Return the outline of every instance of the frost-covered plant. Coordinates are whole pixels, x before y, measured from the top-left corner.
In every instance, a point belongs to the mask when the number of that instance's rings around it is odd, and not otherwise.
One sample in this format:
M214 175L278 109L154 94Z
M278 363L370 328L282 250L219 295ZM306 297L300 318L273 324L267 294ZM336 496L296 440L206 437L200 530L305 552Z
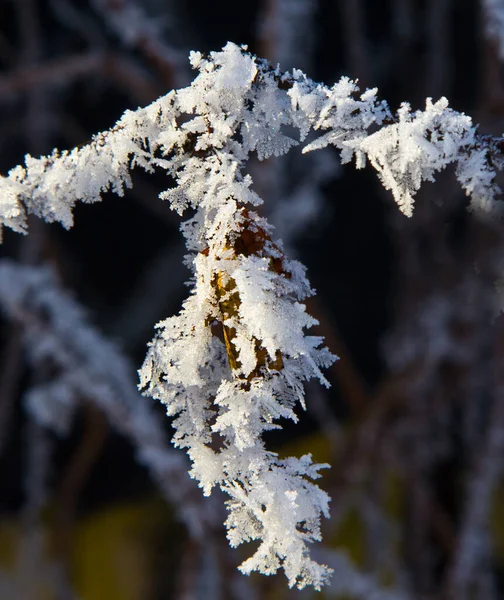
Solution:
M142 391L166 404L168 414L174 417L175 445L186 448L192 462L191 473L207 496L216 485L229 495L227 529L232 546L258 539L260 547L240 567L244 574L256 570L268 575L283 567L290 585L322 587L331 570L311 559L308 544L320 538L320 517L328 514L329 497L313 483L323 465L312 464L311 456L283 459L264 448L263 433L278 426L280 417L297 420L294 409L298 402L304 407L303 382L314 377L327 384L320 370L335 359L322 345L322 339L304 333L316 321L306 314L303 300L312 293L301 264L287 259L268 222L256 212L262 201L252 188L252 179L245 166L253 152L261 159L282 155L306 139L312 129L322 134L303 148L303 153L330 145L339 150L343 164L355 159L359 169L369 160L405 215L412 215L414 197L421 184L451 163L474 208L491 209L497 190L494 171L501 166L500 141L479 136L470 118L449 108L446 99L427 101L425 110L413 112L405 103L394 116L385 102L378 101L376 88L357 96L358 87L346 77L330 88L313 82L300 71L285 73L230 43L221 51L205 56L193 51L190 64L200 72L189 87L171 92L144 109L126 113L110 131L97 135L88 146L38 159L27 156L25 167L18 166L0 181L0 220L16 231L26 230L26 211L70 228L75 201L94 202L109 188L122 195L124 186L131 185L129 170L138 165L149 171L162 167L177 184L160 194L178 214L189 213L182 227L188 250L186 262L193 272L191 293L179 314L160 323L140 373Z

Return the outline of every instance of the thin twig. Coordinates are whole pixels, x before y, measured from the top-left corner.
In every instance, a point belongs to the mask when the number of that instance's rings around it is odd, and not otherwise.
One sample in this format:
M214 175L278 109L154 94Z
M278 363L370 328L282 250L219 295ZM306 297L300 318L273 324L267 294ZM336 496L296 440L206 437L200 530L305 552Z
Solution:
M85 429L79 445L69 461L56 494L56 507L53 523L55 538L56 553L60 561L65 580L70 582L70 564L73 553L73 530L79 498L88 480L94 465L102 453L109 431L106 420L102 412L93 403L85 404Z

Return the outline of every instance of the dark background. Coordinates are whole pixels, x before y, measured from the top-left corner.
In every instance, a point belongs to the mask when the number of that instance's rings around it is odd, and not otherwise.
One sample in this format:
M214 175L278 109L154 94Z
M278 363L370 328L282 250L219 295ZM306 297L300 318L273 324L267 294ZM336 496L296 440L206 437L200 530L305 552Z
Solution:
M502 248L501 223L483 221L467 212L467 201L449 171L421 190L413 218L402 216L370 167L358 172L351 164L339 167L337 153L329 149L325 160L313 153L305 161L297 148L280 164L250 165L266 204L264 210L281 229L290 197L305 183L309 194L322 196L313 218L300 221L285 241L288 250L305 264L318 296L307 304L331 350L342 358L328 373L333 389L327 393L310 384L307 394L309 409L298 424L270 437L271 448L307 451L312 440L324 440L333 470L321 485L332 494L340 525L328 526L327 544L349 552L357 568L376 577L385 586L405 588L413 598L456 598L450 574L458 560L472 482L488 457L497 462L501 453L486 455L501 391L488 373L500 364L497 327L490 322ZM484 132L500 135L504 111L504 91L497 43L486 35L482 3L474 0L303 1L221 2L151 0L137 5L160 26L158 36L141 34L129 42L114 26L114 16L130 4L126 0L76 1L0 0L0 173L22 162L26 152L36 156L86 143L94 133L110 128L125 110L148 104L170 89L188 84L192 77L187 58L189 50L219 50L229 39L285 68L300 67L314 79L331 85L344 75L357 79L362 89L376 86L393 111L404 101L421 110L427 97L447 96L452 108L471 114ZM162 173L151 176L138 172L133 175L134 186L122 199L107 193L99 205L77 205L73 229L31 222L35 243L6 230L0 254L32 263L50 261L67 287L89 311L90 320L140 367L156 322L178 311L187 292L179 220L156 196L168 185ZM15 519L25 499L23 473L26 421L21 399L31 376L21 349L12 344L20 330L3 320L0 378L3 448L0 457L0 509L7 520ZM109 429L78 499L75 519L128 502L143 502L157 493L146 472L136 463L131 443ZM495 476L487 480L489 493L478 529L485 539L485 551L464 586L469 598L500 598L504 554L499 550L502 509L490 520L500 480L500 461ZM157 553L155 598L179 597L182 564L176 556L187 536L166 511L171 548ZM381 536L372 527L363 507L370 503L387 513L398 536L393 558L395 576L384 575L378 560ZM86 434L85 415L80 415L69 438L55 440L50 486L57 490L70 456ZM273 597L283 598L284 581L253 580ZM396 481L394 510L387 508L386 490L390 476ZM322 159L335 167L318 180L310 176ZM307 10L306 17L289 23L282 10L292 13L296 5ZM447 306L447 317L436 322L435 305L441 297ZM285 175L274 191L267 186L279 167ZM451 349L467 345L467 356L460 360ZM436 350L440 338L449 340L448 350ZM238 594L224 587L223 597Z

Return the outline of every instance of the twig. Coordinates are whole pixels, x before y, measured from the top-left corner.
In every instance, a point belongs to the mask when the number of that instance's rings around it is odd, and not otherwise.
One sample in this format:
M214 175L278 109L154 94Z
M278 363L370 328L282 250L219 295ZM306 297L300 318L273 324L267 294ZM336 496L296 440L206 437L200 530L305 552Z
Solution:
M446 584L447 598L456 598L462 600L467 597L488 542L486 528L488 524L488 516L493 492L503 468L504 442L504 380L502 372L504 354L503 317L500 316L496 325L498 327L497 352L493 406L489 415L488 430L484 440L484 444L476 458L472 476L469 480L467 494L467 501L456 551L453 557Z
M63 568L64 579L69 581L70 567L73 545L72 541L73 535L73 528L79 498L91 473L92 469L102 452L109 430L103 413L91 403L85 405L85 427L83 435L75 452L69 461L56 495L56 509L54 514L53 525L55 533L55 539L56 553Z

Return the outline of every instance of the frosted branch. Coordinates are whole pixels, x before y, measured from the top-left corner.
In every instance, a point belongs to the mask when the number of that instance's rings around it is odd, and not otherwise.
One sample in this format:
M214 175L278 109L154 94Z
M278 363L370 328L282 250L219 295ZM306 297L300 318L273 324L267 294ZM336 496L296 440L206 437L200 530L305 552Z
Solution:
M357 169L370 162L404 214L412 215L415 194L425 180L432 181L436 173L451 165L473 208L492 210L498 189L494 180L501 163L502 140L480 136L470 118L449 108L447 99L427 100L425 110L414 111L405 103L394 116L385 102L377 100L377 89L360 93L355 83L344 77L331 88L314 82L297 70L286 74L229 42L221 52L191 54L191 65L200 72L190 86L168 94L146 108L127 112L110 131L100 134L82 148L37 159L31 157L0 180L0 220L16 231L25 231L27 211L70 228L75 202L95 202L109 188L120 195L131 183L130 168L164 169L175 184L160 195L178 214L192 213L181 226L188 250L185 263L192 269L191 293L178 315L160 322L140 374L142 391L164 403L175 427L174 444L186 449L193 464L190 473L208 496L216 486L228 494L228 537L232 546L258 539L260 546L240 567L245 574L255 570L270 575L283 567L290 585L322 587L331 571L310 559L309 544L320 539L320 519L328 514L329 497L313 483L325 465L312 464L311 456L283 459L265 449L262 433L278 427L281 417L296 421L296 405L305 406L303 383L313 377L328 385L321 371L335 359L322 345L322 339L305 333L316 321L307 314L303 302L312 292L302 265L286 258L281 241L273 239L273 228L253 210L263 202L254 190L246 162L254 152L260 160L282 155L306 140L311 130L321 134L303 148L304 153L331 145L339 151L343 164L355 160ZM57 351L66 375L52 386L51 397L59 401L61 419L70 408L60 386L86 392L78 362L67 365ZM33 352L44 355L45 346L32 339ZM97 356L85 356L90 369ZM9 276L13 291L14 271Z
M502 139L478 135L470 117L450 109L445 97L434 103L428 98L425 111L413 111L405 103L394 117L385 102L376 99L376 89L368 90L357 99L358 86L345 77L330 88L312 81L300 71L282 73L265 62L255 59L230 43L223 51L205 59L198 53L192 53L192 65L201 72L189 87L168 94L145 108L126 112L111 130L96 135L89 145L69 151L54 151L52 155L38 159L27 155L24 167L18 166L0 179L0 223L20 232L26 230L26 212L31 212L50 222L58 221L68 228L73 224L72 209L77 201L98 202L102 193L110 189L120 195L131 185L129 170L138 165L149 171L158 166L177 176L179 188L169 194L175 210L182 210L188 203L183 198L183 180L179 172L182 157L192 157L188 171L197 171L204 159L221 148L227 135L233 142L233 149L239 168L246 161L250 152L255 151L260 159L285 153L299 142L282 133L289 124L299 129L302 142L311 129L323 131L323 135L305 147L303 153L332 144L340 151L343 164L355 157L357 169L364 166L366 157L376 169L384 186L391 191L400 209L407 215L412 215L414 195L424 180L433 180L434 174L454 163L458 180L475 207L490 209L499 190L494 181L497 169L502 167ZM214 131L207 131L208 118L227 95ZM233 89L242 91L233 103ZM196 116L188 122L182 122L192 112ZM201 93L208 94L206 101L201 101ZM251 191L247 200L254 203Z

